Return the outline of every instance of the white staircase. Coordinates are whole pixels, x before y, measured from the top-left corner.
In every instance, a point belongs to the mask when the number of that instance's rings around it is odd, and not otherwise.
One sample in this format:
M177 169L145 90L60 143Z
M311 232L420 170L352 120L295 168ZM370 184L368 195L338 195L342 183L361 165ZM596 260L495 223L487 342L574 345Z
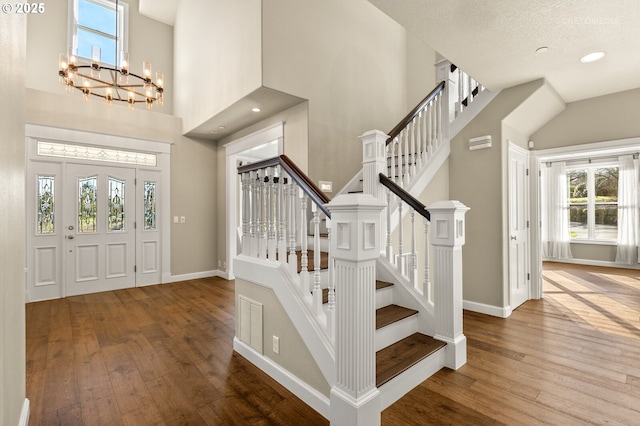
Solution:
M243 190L242 214L243 252L235 261L236 277L272 289L307 347L331 389L330 395L324 395L284 373L274 374L273 362L248 349L236 338L234 348L276 378L335 424L379 424L379 413L427 378L444 367L455 369L466 363L466 340L462 332L462 299L461 248L464 243L464 215L467 208L455 201L436 202L426 209L417 199L449 155L450 130L462 125L449 123L449 117L468 122L480 111L474 105L486 104L495 96L481 87L459 90L457 83L470 80L448 63L439 63L442 83L388 135L378 131L367 132L361 138L363 145L363 168L332 202L285 156L239 168ZM327 270L321 270L321 253L328 252Z

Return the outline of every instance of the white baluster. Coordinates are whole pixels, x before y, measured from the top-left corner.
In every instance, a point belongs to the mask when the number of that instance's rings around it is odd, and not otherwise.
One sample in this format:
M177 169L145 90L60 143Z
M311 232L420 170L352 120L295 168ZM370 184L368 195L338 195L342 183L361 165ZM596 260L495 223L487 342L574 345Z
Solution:
M408 187L410 180L410 159L409 136L409 129L408 127L403 130L404 138L404 146L405 158L403 159L404 165L404 170L403 179L404 187Z
M250 184L250 174L249 172L241 174L242 192L242 254L249 256L251 243L250 236L251 201Z
M395 175L396 175L395 158L396 152L395 154L396 138L393 139L388 145L388 149L390 153L389 155L390 167L389 174L389 178L395 181L396 180Z
M415 177L416 175L417 152L416 145L416 127L417 117L414 118L408 127L410 126L410 135L411 141L410 141L412 153L411 156L411 178Z
M402 152L402 146L401 139L402 133L401 133L398 138L397 149L397 174L396 172L397 177L395 179L396 183L402 187L403 185L403 181Z
M427 148L428 154L429 159L433 153L433 142L434 144L432 131L433 129L433 120L434 122L433 113L433 108L429 108L428 113L429 117L428 118L428 150Z
M417 276L417 258L416 245L415 222L415 211L412 207L410 211L411 231L411 250L409 264L409 277L412 287L417 288L418 283Z
M268 175L267 176L268 181L266 182L267 202L267 236L267 256L269 260L274 261L276 260L277 236L277 209L276 178L274 168L269 168L267 171Z
M320 261L321 257L320 246L320 219L317 206L315 202L311 203L313 218L312 222L314 227L313 234L314 258L313 289L313 302L316 315L322 314L322 294L320 270Z
M329 268L328 298L327 317L327 326L329 334L332 338L335 338L335 326L336 328L335 319L336 315L335 308L335 266L332 255L332 246L331 242L332 228L332 223L329 217L326 221L328 234L327 237L329 248L328 258L329 262L328 268Z
M417 166L420 171L423 163L423 150L422 129L423 115L426 111L426 107L418 114L416 122L416 129L417 151Z
M303 291L311 291L309 279L308 264L308 246L307 201L307 196L301 188L299 188L300 209L301 215L300 223L301 229L300 233L301 239L301 261L300 284Z
M403 208L403 202L398 196L397 200L398 206L398 250L396 266L399 272L404 275L405 273L405 264L406 266L405 258L403 250L403 222L402 218Z
M457 68L458 80L458 98L456 104L456 116L458 116L462 111L462 101L464 98L464 78L462 70L459 68Z
M258 186L259 178L256 171L252 171L250 174L250 179L249 183L250 189L250 240L249 244L250 246L250 256L254 257L258 257L258 222L259 218L258 214L259 210L259 195Z
M268 223L267 192L267 187L269 178L266 174L268 170L262 170L264 175L259 183L260 201L260 211L259 234L259 258L267 260L267 227Z
M289 188L289 204L288 208L289 224L289 254L288 259L289 269L292 276L297 277L298 270L297 272L298 261L296 249L296 196L297 190L295 182L291 178Z
M391 220L391 192L387 187L386 200L386 213L387 217L386 224L387 228L386 233L387 231L386 246L386 252L387 260L393 265L395 265L395 260L394 260L392 243Z
M432 116L433 116L431 140L432 141L431 150L432 155L437 149L439 145L439 141L437 135L438 118L437 115L437 108L432 108Z
M442 144L443 140L442 130L443 124L442 112L443 108L443 91L436 97L436 105L435 109L436 119L435 133L438 147Z
M287 228L288 224L286 208L287 194L287 177L284 175L280 166L278 166L279 179L277 184L278 196L278 216L279 220L278 233L278 241L277 246L278 258L281 263L286 263L286 257L287 253L286 240Z
M429 249L430 245L429 236L429 220L423 217L424 229L424 240L425 244L424 251L424 271L423 292L423 296L428 304L433 304L433 300L432 293L430 277L429 264Z

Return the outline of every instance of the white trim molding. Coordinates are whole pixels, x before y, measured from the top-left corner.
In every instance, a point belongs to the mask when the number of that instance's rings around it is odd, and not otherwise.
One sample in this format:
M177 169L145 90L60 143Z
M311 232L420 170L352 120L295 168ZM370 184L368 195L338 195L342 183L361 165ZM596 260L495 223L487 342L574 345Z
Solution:
M304 402L323 416L328 419L330 414L330 402L329 398L294 375L268 358L260 354L246 344L242 342L234 336L233 345L234 350L239 354L255 365L302 400Z
M223 272L219 270L211 270L209 271L204 271L184 274L176 275L171 275L169 279L162 283L170 283L191 280L220 276L223 277Z
M497 317L502 318L507 318L511 315L512 311L511 307L509 306L502 307L465 300L463 302L463 309L474 312L480 313Z
M22 408L18 426L28 426L29 422L30 412L30 402L28 398L25 398Z

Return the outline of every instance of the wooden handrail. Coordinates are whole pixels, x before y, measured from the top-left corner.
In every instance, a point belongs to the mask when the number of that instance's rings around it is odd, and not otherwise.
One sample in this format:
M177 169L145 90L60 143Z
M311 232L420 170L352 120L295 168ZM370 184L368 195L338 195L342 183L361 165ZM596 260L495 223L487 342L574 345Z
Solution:
M330 198L320 189L315 184L292 160L285 155L279 156L238 167L238 173L240 174L263 169L280 165L296 183L310 198L313 202L317 204L321 211L329 218L331 217L330 211L324 205L330 202Z
M409 125L412 121L426 105L430 102L443 90L445 86L445 82L443 80L403 119L388 133L389 137L386 143L387 145L396 137L400 134L403 129Z
M426 208L426 206L398 185L391 179L386 176L382 173L380 173L379 176L380 183L386 187L403 201L406 203L418 213L429 221L430 221L430 212Z

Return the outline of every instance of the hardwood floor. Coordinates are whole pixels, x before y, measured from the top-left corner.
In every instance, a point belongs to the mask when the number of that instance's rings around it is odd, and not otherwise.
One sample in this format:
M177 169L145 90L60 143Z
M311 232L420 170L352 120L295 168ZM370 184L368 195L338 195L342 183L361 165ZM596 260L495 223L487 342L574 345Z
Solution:
M66 298L27 305L27 396L31 402L31 425L246 425L326 425L326 420L232 350L234 330L234 283L213 278ZM640 420L640 272L545 263L545 299L524 303L507 320L465 311L464 330L468 340L468 363L457 371L442 370L382 413L383 425L466 424L638 424Z

